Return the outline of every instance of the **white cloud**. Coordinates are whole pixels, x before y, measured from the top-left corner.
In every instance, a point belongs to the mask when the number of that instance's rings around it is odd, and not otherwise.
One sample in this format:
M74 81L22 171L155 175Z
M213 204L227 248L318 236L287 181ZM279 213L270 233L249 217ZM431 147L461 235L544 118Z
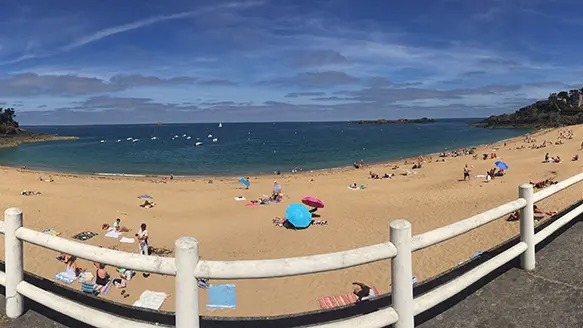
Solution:
M14 59L0 62L0 65L5 65L18 63L30 59L46 57L69 51L74 49L103 39L115 35L149 26L166 21L183 19L203 14L207 14L212 11L232 9L243 9L263 4L263 1L247 1L249 2L231 3L204 8L197 10L187 11L169 15L156 16L121 25L109 27L81 37L74 40L64 45L53 51L42 53L29 53L31 49L28 44L24 55Z

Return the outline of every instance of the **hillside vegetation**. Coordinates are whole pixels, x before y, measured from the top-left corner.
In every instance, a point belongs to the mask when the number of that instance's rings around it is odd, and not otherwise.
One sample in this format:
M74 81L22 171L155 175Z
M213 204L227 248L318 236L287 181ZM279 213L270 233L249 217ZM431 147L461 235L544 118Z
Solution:
M551 93L546 100L537 101L536 103L526 106L511 114L494 115L482 121L471 123L476 126L499 128L515 127L518 128L539 128L556 127L579 124L583 124L583 88L555 93Z

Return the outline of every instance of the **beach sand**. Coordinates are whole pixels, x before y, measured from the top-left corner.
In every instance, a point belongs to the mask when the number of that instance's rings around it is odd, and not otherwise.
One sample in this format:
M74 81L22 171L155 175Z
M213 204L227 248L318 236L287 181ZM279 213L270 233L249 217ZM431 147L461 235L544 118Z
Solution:
M422 233L460 220L518 198L518 184L553 177L557 182L581 172L581 163L569 161L578 151L583 135L583 126L573 126L575 137L561 145L550 145L542 149L514 149L524 143L522 137L503 143L478 147L478 155L497 147L498 159L475 160L470 156L447 158L445 162L435 162L436 156L413 175L383 180L368 180L369 169L379 174L404 172L391 169L392 164L379 164L363 169L347 169L321 172L251 177L251 190L244 190L236 178L217 178L209 185L206 179L176 179L165 184L154 178L127 178L56 174L52 183L39 181L39 176L48 177L47 173L0 167L0 208L19 207L23 209L25 226L34 230L55 229L68 239L78 232L90 230L100 234L83 243L107 247L116 246L120 250L137 253L137 244L121 244L115 239L103 237L102 223L111 223L118 217L132 230L127 236L132 238L142 222L147 223L151 246L173 248L175 240L182 236L193 236L199 241L201 258L211 260L275 259L340 251L387 241L389 236L389 222L398 219L406 219L412 223L414 234ZM225 316L265 316L319 309L317 298L349 292L353 281L374 285L384 294L390 290L390 268L388 260L344 270L285 278L229 281L210 280L212 284L232 283L236 285L237 308L232 310L206 310L207 290L199 290L201 314ZM413 272L418 282L431 277L467 259L476 252L488 249L518 233L520 224L500 219L467 234L415 253L413 259ZM321 199L326 205L319 213L328 226L313 226L303 231L294 231L274 226L271 219L284 216L286 207L292 203L299 203L302 196L313 196ZM130 296L124 299L114 287L104 298L132 305L146 289L171 294L161 309L172 312L174 308L174 279L153 274L145 279L139 272L126 289ZM58 253L25 244L25 270L49 278L64 270L64 265L56 260ZM544 210L561 210L581 198L581 187L575 186L540 203ZM246 201L236 201L234 197L243 196L250 200L271 192L275 180L282 183L285 202L256 207L245 207ZM493 168L495 160L504 160L510 167L507 175L487 183L473 177ZM153 196L156 206L150 209L140 208L137 196L145 193ZM557 130L547 130L536 134L537 141L557 140ZM559 164L543 164L542 160L547 152L564 160ZM472 180L462 182L464 164L472 165ZM22 189L41 191L39 196L20 196ZM353 191L346 187L351 183L366 185L366 189ZM80 266L95 271L90 261L78 260ZM4 243L0 240L0 257L4 257ZM115 275L115 268L106 267L110 274ZM360 159L347 158L347 164ZM75 283L70 287L80 289L80 285Z

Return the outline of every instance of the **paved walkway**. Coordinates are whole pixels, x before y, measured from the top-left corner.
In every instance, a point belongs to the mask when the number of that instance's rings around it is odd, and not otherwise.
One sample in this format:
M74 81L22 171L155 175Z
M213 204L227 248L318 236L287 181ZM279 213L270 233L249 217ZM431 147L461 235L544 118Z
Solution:
M512 268L460 302L437 316L418 326L422 328L482 328L489 327L512 328L516 327L543 328L552 328L583 327L583 222L578 222L536 253L536 269L530 273L517 268Z

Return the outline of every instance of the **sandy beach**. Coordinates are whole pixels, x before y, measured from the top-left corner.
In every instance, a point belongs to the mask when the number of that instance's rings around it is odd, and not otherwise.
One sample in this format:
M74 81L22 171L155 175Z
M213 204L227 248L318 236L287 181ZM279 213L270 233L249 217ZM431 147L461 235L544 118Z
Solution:
M583 136L583 125L570 127L575 136L560 145L554 145L560 129L552 129L532 134L539 144L546 140L554 142L542 149L529 149L534 143L526 143L523 137L477 148L478 160L469 155L438 160L438 156L425 156L426 162L421 169L411 170L412 163L406 165L399 161L400 169L392 170L394 163L377 164L361 169L349 169L251 177L251 188L246 191L236 178L215 178L213 184L202 178L175 179L166 183L154 178L102 177L52 173L55 182L40 181L39 177L48 178L49 173L0 167L0 208L19 207L24 211L24 226L36 230L53 229L62 233L61 237L69 239L76 233L89 230L100 234L84 243L137 253L138 244L122 244L116 239L103 237L102 223L112 224L117 217L132 231L124 235L132 238L142 222L148 224L151 246L172 248L176 239L182 236L192 236L199 240L201 259L218 260L272 259L317 254L344 250L388 241L389 222L398 219L406 219L412 223L413 233L417 234L461 220L517 198L519 184L551 178L560 181L581 172L581 162L570 160L579 150ZM207 292L199 289L201 314L225 316L262 316L298 312L319 309L318 298L349 292L353 281L374 285L384 294L390 289L390 268L388 260L376 263L339 271L285 278L229 281L211 281L212 284L232 283L236 285L237 308L232 310L206 310ZM470 233L414 254L414 274L419 281L429 278L465 260L478 251L485 250L517 234L519 224L501 219ZM286 207L292 203L299 203L303 196L315 196L327 205L317 213L329 224L296 231L275 226L271 219L284 216ZM104 298L132 305L146 289L171 294L160 310L174 311L174 279L153 274L147 278L138 273L126 289L130 296L125 298L114 287ZM57 253L26 244L25 251L25 270L49 278L64 270L65 265L56 260ZM540 203L540 207L546 210L561 210L581 198L581 187L575 186ZM244 206L251 200L271 192L275 179L283 185L284 201L264 206ZM496 160L504 161L510 167L506 175L486 183L484 178L475 178L493 167ZM139 208L141 194L153 195L156 206L150 209ZM392 179L369 180L369 170L378 174L397 173ZM558 164L542 163L546 153L563 159ZM471 181L463 181L463 168L466 164L472 167ZM22 190L40 191L40 196L20 196ZM492 153L494 148L498 158L482 160L482 153ZM78 260L80 267L96 271L90 262ZM352 183L367 186L362 190L350 190L346 187ZM4 243L0 241L0 257L4 259ZM404 168L416 174L403 177ZM235 201L236 196L244 196L248 201ZM107 267L109 274L116 275L115 268ZM80 284L74 283L70 287L80 289Z

